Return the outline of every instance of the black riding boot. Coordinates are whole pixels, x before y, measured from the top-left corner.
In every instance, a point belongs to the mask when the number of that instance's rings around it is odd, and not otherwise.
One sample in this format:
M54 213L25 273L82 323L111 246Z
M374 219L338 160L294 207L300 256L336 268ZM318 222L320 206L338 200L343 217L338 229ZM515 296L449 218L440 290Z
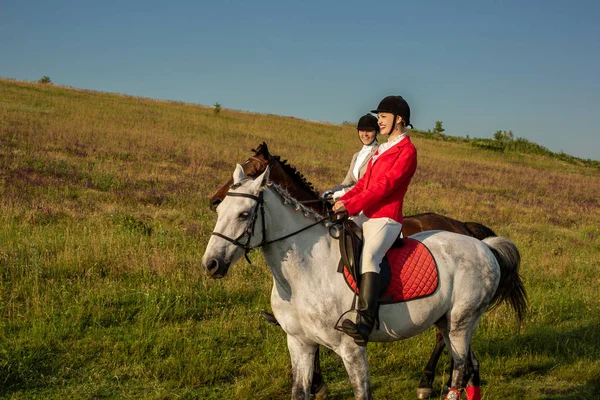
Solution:
M358 305L356 323L348 319L343 321L341 327L343 332L347 334L353 338L356 344L360 346L366 346L371 332L375 323L376 313L380 287L380 274L372 272L367 272L361 275L361 279Z

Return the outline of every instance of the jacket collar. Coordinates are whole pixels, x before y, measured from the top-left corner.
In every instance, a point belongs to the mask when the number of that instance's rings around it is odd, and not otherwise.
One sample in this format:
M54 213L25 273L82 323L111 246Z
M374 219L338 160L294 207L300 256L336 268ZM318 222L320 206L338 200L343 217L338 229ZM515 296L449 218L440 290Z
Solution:
M381 155L376 158L377 159L372 160L373 163L377 162L380 158L385 157L398 152L405 146L411 142L409 137L408 134L405 138L387 150Z
M369 154L362 162L359 168L359 170L362 170L371 160L372 156L375 152L377 150L377 146L372 146L372 147Z

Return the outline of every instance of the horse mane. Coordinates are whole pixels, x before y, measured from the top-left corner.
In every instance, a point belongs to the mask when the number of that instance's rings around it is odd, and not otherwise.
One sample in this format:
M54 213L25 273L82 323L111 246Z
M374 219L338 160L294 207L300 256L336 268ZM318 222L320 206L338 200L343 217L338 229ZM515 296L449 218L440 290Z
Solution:
M282 167L294 180L294 181L303 186L306 190L312 192L318 199L319 195L312 183L307 180L305 176L296 169L296 167L287 163L287 160L283 160L278 156L273 156L274 159L279 162Z
M304 216L308 218L312 216L314 218L318 220L323 218L323 216L317 212L307 207L290 195L288 191L279 185L270 182L261 189L263 190L267 188L267 187L272 189L282 198L284 206L285 204L304 214Z
M278 162L286 173L299 185L308 191L314 194L315 198L319 198L319 194L316 190L313 184L307 180L305 176L297 170L295 166L288 164L288 160L282 160L280 156L272 155L268 152L268 148L266 142L264 142L255 149L253 149L255 157L261 155L268 161L272 159Z

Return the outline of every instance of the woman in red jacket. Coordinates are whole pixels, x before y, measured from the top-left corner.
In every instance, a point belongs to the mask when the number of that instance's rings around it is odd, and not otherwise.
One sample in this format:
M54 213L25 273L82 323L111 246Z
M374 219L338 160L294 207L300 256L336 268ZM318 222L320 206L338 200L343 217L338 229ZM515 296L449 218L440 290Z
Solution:
M373 156L363 177L359 179L355 187L343 196L334 205L333 210L337 212L346 211L363 230L363 250L361 258L361 280L356 322L347 319L342 322L342 330L352 337L358 345L366 346L375 321L375 315L380 288L379 265L387 252L401 232L403 215L402 210L404 196L417 167L417 157L416 150L406 133L406 128L410 123L410 107L401 96L388 96L381 101L377 109L371 112L377 113L381 134L389 136L387 142L380 145L378 150Z

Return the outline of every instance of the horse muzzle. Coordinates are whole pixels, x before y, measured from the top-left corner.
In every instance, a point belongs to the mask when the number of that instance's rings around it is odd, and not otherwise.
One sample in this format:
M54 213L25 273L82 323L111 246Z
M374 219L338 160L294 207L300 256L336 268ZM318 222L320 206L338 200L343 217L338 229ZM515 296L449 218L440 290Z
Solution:
M205 266L207 270L209 276L214 279L219 279L225 277L229 269L229 265L225 265L223 261L217 258L213 258L205 262Z

